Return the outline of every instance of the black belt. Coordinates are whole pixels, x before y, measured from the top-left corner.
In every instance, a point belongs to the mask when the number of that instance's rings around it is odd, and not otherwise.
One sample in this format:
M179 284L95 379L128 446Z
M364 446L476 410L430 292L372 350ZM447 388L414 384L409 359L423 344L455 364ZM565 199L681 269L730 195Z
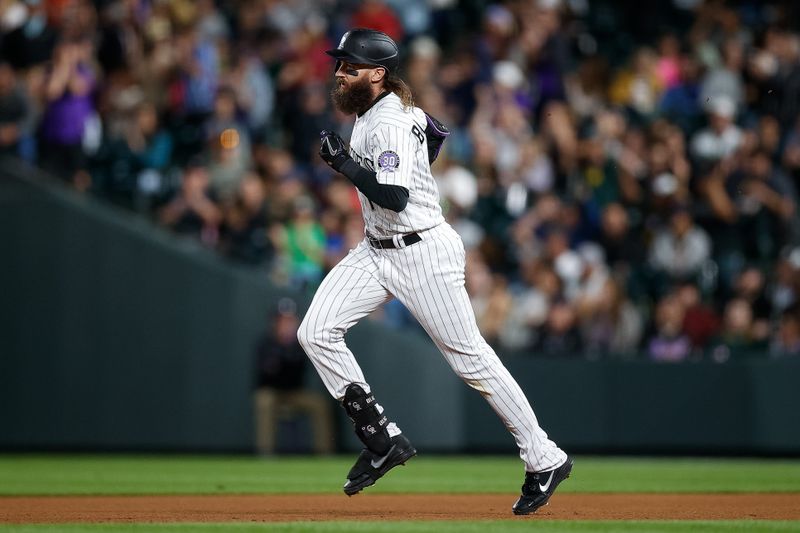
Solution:
M378 239L368 238L370 245L375 248L386 249L402 248L420 242L422 239L417 232L406 234L398 239L403 242L404 246L396 244L394 238L384 239Z

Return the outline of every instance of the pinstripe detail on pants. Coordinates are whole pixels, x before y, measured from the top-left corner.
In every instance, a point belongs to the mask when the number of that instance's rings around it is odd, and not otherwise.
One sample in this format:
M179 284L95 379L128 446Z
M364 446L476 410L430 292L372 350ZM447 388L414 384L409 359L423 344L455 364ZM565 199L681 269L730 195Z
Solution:
M402 249L374 249L364 240L333 268L319 288L298 330L298 337L331 395L341 400L348 384L355 383L370 391L360 366L344 341L346 331L392 296L398 298L416 318L434 342L456 374L486 399L514 437L527 471L533 472L549 470L561 465L567 456L543 431L524 393L493 350L480 334L464 283L465 252L460 237L448 224L444 223L422 233L422 241ZM394 425L391 433L399 432Z

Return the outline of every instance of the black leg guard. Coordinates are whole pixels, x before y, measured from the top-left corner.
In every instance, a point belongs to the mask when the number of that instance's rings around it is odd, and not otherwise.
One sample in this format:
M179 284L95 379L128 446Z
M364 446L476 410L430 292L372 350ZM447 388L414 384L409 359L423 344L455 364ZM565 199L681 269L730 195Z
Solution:
M386 455L390 449L392 445L387 428L388 418L377 405L374 396L365 392L359 385L351 384L347 388L342 403L349 417L353 422L357 436L363 442L367 449L380 456Z

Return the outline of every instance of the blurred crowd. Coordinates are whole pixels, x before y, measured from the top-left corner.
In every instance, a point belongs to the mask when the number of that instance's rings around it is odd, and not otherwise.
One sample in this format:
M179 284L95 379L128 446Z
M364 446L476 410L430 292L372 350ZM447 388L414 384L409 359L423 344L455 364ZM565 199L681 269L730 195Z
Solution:
M318 131L332 128L348 138L352 120L333 111L329 96L334 64L325 54L351 26L382 29L402 45L403 72L419 104L453 131L433 169L447 218L463 237L468 251L467 284L481 331L497 349L558 357L639 356L661 361L787 356L800 354L800 247L797 204L800 161L800 8L793 2L675 0L643 4L629 0L364 0L0 0L0 151L34 162L78 189L131 209L236 261L262 269L275 281L309 291L364 234L355 188L318 158ZM393 301L374 318L398 327L416 327L404 307Z

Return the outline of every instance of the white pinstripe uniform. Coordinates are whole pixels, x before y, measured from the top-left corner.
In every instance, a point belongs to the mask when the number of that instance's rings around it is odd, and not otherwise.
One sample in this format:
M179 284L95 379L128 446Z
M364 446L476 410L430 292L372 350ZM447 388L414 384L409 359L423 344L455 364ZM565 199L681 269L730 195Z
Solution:
M405 209L399 213L374 205L359 192L367 235L373 238L392 238L400 247L393 249L374 248L365 237L323 280L298 330L298 338L332 396L341 401L349 384L356 383L369 393L370 389L353 354L344 343L345 332L362 318L394 296L406 306L427 332L457 375L483 395L514 436L527 471L534 472L550 470L564 464L566 456L539 426L535 415L520 387L479 332L469 298L464 286L465 252L460 236L443 219L436 183L431 173L424 133L426 118L419 108L404 109L398 96L389 92L356 120L350 142L350 155L365 168L376 171L378 183L403 186L409 190L409 200ZM420 233L421 241L408 246L398 238L410 232ZM388 427L391 437L401 432L393 422Z

